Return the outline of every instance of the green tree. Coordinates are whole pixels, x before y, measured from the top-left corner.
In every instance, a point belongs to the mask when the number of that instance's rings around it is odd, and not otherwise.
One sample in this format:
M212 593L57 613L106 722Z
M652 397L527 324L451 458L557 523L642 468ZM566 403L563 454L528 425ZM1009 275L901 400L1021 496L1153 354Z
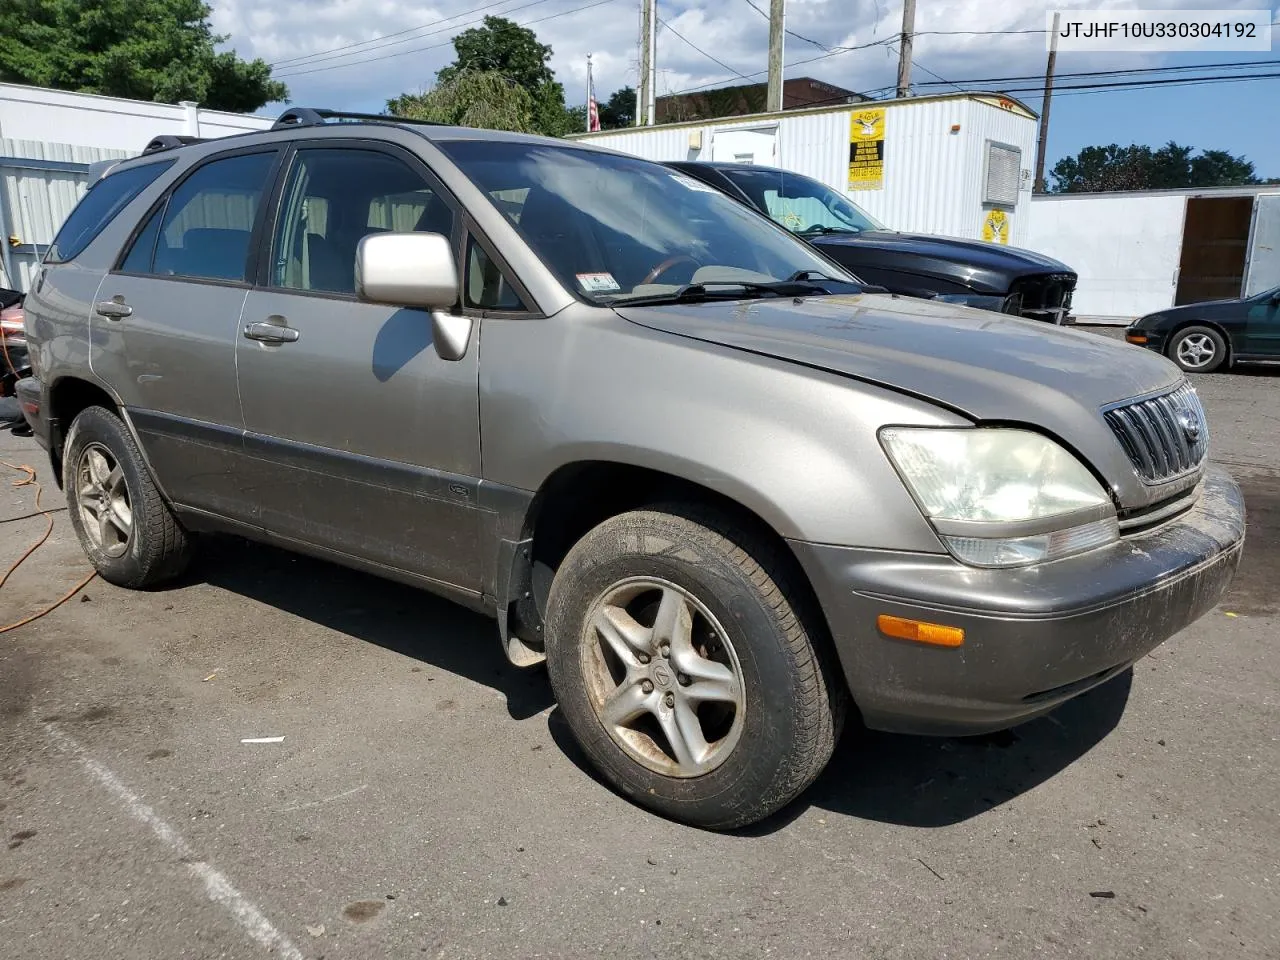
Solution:
M601 129L619 129L634 126L636 90L632 87L625 87L617 90L603 103L599 107Z
M402 95L387 102L387 112L395 116L460 126L524 132L533 132L535 101L526 89L515 85L497 70L454 72L447 80L424 93Z
M263 60L243 61L233 52L217 52L216 47L228 38L214 34L209 21L210 7L201 0L0 0L0 81L159 102L193 100L213 109L247 112L289 97L286 85L271 79L271 69Z
M482 25L462 32L453 39L456 61L437 72L437 86L446 86L464 73L495 73L506 78L513 87L527 92L532 101L532 131L551 136L561 136L579 129L566 107L564 89L549 66L552 50L550 46L540 43L532 30L500 17L486 16Z
M1052 169L1053 193L1067 193L1247 185L1259 183L1253 164L1246 159L1220 150L1206 150L1195 156L1193 148L1170 141L1158 150L1134 144L1127 147L1116 145L1086 147L1075 156L1061 159Z

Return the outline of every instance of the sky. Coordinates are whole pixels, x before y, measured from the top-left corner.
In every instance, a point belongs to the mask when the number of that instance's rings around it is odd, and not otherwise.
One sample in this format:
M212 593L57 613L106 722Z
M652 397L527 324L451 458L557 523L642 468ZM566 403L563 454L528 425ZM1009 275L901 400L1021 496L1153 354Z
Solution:
M529 26L553 50L552 65L571 105L585 101L586 57L592 53L597 97L637 82L639 0L211 0L213 26L243 58L262 57L289 86L292 104L380 112L389 97L429 88L437 70L453 60L452 36L492 14ZM1170 140L1202 149L1224 149L1252 160L1260 177L1280 177L1279 77L1252 81L1082 93L1059 90L1052 107L1047 166L1090 145L1139 143L1158 146ZM966 82L1003 77L1043 76L1046 55L1044 34L1015 32L1044 30L1046 10L1123 10L1142 6L1169 9L1272 9L1272 20L1280 20L1274 0L1162 0L1146 3L1118 0L922 0L917 9L913 83L948 80L967 90L1034 86L1034 81ZM658 95L700 86L762 81L766 64L768 32L767 0L658 0ZM785 63L787 77L809 76L861 92L885 92L896 80L897 54L887 43L851 51L833 51L895 38L901 28L902 0L787 0ZM1059 54L1059 87L1086 81L1062 76L1073 72L1249 61L1253 66L1224 68L1217 73L1280 73L1280 48L1268 53ZM1031 91L1015 94L1039 113L1041 93ZM956 90L954 86L918 86L919 94ZM937 34L929 31L970 31L974 34Z

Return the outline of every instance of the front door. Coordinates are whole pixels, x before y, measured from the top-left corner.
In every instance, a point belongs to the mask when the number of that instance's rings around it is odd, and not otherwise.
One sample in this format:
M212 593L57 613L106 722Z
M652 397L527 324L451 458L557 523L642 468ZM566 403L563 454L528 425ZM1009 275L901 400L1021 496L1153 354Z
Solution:
M1241 352L1250 355L1274 358L1280 358L1280 286L1272 290L1261 293L1252 298L1243 305L1247 310L1245 318L1245 334Z
M299 145L290 162L259 282L245 303L236 354L251 470L247 478L266 530L286 538L470 590L480 589L476 494L481 473L478 413L478 335L461 361L443 361L433 347L428 312L360 302L355 297L355 252L361 237L377 231L420 231L455 236L455 209L428 171L414 158L391 147L327 142Z
M247 293L252 236L279 151L261 149L216 157L196 168L153 207L115 267L101 282L91 323L91 360L94 372L118 392L162 488L177 505L251 522L255 508L242 492L240 480L243 423L237 392L235 358L241 312Z

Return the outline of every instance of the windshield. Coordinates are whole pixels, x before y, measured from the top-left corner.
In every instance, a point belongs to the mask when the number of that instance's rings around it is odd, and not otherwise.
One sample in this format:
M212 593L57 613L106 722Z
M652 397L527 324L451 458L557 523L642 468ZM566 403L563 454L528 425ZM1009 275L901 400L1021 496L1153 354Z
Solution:
M817 180L776 169L719 168L721 172L743 191L761 209L766 210L774 220L795 233L857 232L881 230L885 228L844 196Z
M691 284L773 284L808 273L856 283L844 270L752 211L701 182L658 165L630 157L553 145L473 140L436 143L514 224L518 232L564 285L582 299L597 303L615 303L679 291Z

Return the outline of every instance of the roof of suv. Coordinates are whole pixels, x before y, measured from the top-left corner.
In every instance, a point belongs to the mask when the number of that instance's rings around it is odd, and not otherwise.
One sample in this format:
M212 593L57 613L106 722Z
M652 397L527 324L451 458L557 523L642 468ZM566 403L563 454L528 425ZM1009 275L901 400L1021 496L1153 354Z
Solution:
M348 136L352 131L391 127L413 133L431 141L483 140L487 141L536 143L602 152L613 152L593 145L573 143L557 138L514 132L457 126L390 116L300 107L288 110L280 116L271 128L209 139L188 136L160 135L150 141L139 156L119 160L103 161L91 167L91 181L117 168L146 160L156 155L191 147L215 145L219 148L232 148L240 144L281 140L303 131L324 131L319 135Z

